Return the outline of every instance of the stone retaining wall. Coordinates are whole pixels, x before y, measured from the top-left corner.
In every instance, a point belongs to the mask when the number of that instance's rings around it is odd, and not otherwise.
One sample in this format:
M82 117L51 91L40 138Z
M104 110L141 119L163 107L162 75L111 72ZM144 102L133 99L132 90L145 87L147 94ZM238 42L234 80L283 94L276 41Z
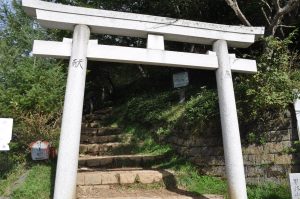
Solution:
M278 131L272 131L268 133L265 144L259 145L243 145L243 153L246 177L248 183L252 184L269 181L280 183L284 182L288 182L288 173L293 172L300 172L300 159L297 153L291 153L291 148L295 141L299 140L296 129L291 127L287 129ZM201 172L204 174L220 177L225 177L225 171L224 154L222 144L222 136L220 132L214 135L207 135L189 136L189 138L181 138L177 136L172 136L167 139L167 142L171 144L177 152L199 166Z

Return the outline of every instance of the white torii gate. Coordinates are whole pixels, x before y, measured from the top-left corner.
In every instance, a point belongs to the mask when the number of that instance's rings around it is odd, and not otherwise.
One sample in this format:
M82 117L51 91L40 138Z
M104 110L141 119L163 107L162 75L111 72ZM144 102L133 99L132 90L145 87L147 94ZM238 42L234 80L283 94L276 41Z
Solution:
M161 17L78 7L52 3L36 0L22 0L22 5L27 14L36 18L40 25L46 28L53 28L73 31L73 40L64 38L63 42L47 41L34 41L33 54L39 56L70 59L64 106L57 166L54 196L55 199L75 199L79 148L85 83L87 60L142 64L211 70L215 70L216 74L222 130L223 142L229 193L231 199L247 199L245 176L240 137L232 77L232 72L253 73L257 72L255 60L236 58L234 54L228 54L228 47L245 48L249 46L259 37L263 35L264 27L253 27L222 25ZM147 49L104 45L100 45L94 40L89 40L90 32L95 33L147 38ZM164 40L212 45L214 49L206 54L200 54L168 51L164 50Z

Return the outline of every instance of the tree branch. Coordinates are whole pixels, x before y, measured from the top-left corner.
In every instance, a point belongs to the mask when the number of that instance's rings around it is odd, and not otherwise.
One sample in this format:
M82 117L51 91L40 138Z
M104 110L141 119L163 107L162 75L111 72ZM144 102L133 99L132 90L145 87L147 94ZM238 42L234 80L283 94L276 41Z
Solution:
M279 4L279 0L274 0L274 5L275 3L276 9L277 11L275 15L271 21L270 25L268 29L267 34L272 35L274 35L284 16L285 15L295 9L299 5L300 1L300 0L289 0L286 5L282 8L281 8Z
M251 26L250 22L247 19L240 9L236 0L225 0L228 5L232 8L236 15L244 25L249 26Z
M278 0L273 0L274 5L277 12L279 12L281 8L280 5L280 1Z
M261 10L269 26L271 24L269 19L263 7L261 7Z
M296 26L292 26L286 25L280 24L282 25L278 25L279 27L286 28L296 28Z
M272 13L272 9L273 10L269 4L269 3L264 0L261 0L262 4L263 2L267 7L270 13L271 11Z

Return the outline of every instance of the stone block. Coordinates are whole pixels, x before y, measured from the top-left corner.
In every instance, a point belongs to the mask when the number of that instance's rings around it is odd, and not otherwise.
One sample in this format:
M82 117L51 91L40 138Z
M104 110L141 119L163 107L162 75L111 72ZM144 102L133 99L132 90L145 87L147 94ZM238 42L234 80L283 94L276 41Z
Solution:
M159 182L163 179L163 174L159 172L155 171L140 171L139 173L138 171L138 176L139 182L143 184L147 184Z
M211 156L209 159L208 164L214 166L225 166L225 160L224 156Z
M97 154L99 150L99 145L95 144L90 144L89 143L87 152L93 154Z
M268 153L274 154L282 152L288 148L291 147L291 142L289 141L282 141L280 142L270 142L265 144L264 146L264 150L267 154Z
M275 164L291 164L292 162L292 157L293 159L292 155L286 154L282 155L276 155L275 158Z
M99 159L99 164L100 166L111 165L113 162L113 157L107 157Z
M275 155L273 154L261 154L263 155L259 155L255 156L255 163L258 164L270 164L274 163L275 159Z
M101 176L102 180L101 184L104 185L115 184L119 184L120 180L120 174L119 174L115 172L109 172L105 173L102 173Z
M268 178L273 178L271 177L278 178L284 178L289 175L288 174L290 169L289 170L289 165L272 165L266 169L266 174L264 175Z
M252 185L261 184L264 180L264 179L259 177L248 177L246 178L246 182L248 185Z
M194 148L190 148L189 152L188 150L188 155L190 156L194 156L201 157L203 155L203 151L204 151L208 148L204 147L192 147Z
M249 155L245 154L247 155L243 155L243 161L244 165L250 165L255 164L255 155Z
M80 166L86 166L86 160L84 159L79 159L78 164Z
M85 183L85 185L101 185L102 183L102 178L101 173L95 172L91 173L84 173Z
M248 155L256 155L264 153L264 151L263 146L260 146L258 145L253 144L246 147L241 148L243 149L243 154Z
M266 137L268 142L275 142L286 141L290 141L292 138L292 130L290 129L288 129L286 130L270 131L266 133Z
M80 153L84 154L88 152L88 146L86 145L80 145L79 152L80 150Z
M87 159L86 161L86 165L89 167L96 167L100 165L99 159Z
M261 167L257 166L246 166L245 168L245 172L247 177L263 177L265 173L265 169Z
M204 174L213 176L218 177L225 177L225 166L205 166L201 168L200 171L201 173L205 173Z
M85 183L85 178L84 173L78 173L77 176L77 185L84 185Z
M132 172L122 172L124 173L120 173L120 184L132 184L136 182L137 178L137 174Z
M84 134L97 134L97 130L98 131L96 128L92 128L84 127L83 129L82 127L81 133Z

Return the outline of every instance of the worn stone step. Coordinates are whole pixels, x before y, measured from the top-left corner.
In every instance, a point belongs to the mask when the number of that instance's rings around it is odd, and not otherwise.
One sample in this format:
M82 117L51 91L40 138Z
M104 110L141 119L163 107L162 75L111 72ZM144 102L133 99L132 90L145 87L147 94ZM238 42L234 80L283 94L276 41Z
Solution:
M79 167L102 168L113 168L132 167L151 167L152 165L160 163L165 157L165 155L120 155L116 156L85 156L79 157Z
M155 189L131 189L113 188L107 185L97 185L93 186L77 186L77 198L80 199L223 199L226 197L219 195L212 195L210 194L198 195L179 189L174 189L168 190L163 188Z
M112 113L113 109L113 107L107 107L94 111L93 115L94 114L96 115L99 114L105 114Z
M105 185L126 184L132 184L136 183L147 184L156 183L160 182L165 178L171 174L167 172L156 170L114 170L112 171L107 171L85 172L79 172L77 176L77 185Z
M107 126L105 125L107 124L103 121L96 120L92 121L86 121L82 122L82 127L89 128L99 128Z
M94 144L80 144L80 154L99 155L103 155L120 154L126 153L124 150L124 152L120 149L124 148L128 148L126 147L131 144L126 143L118 142L110 142L112 143Z
M80 167L79 169L78 167L78 172L89 172L104 171L117 171L115 170L119 171L123 170L125 171L138 170L142 170L145 168L141 167L131 167L115 168L103 168L87 167Z
M95 135L91 135L83 134L81 137L80 142L83 144L92 144L99 143L97 144L112 142L118 142L122 140L122 135L111 135L103 136Z
M104 120L111 116L112 114L112 110L106 110L106 113L104 109L103 111L101 110L98 111L95 111L97 112L91 114L87 114L83 116L83 120L87 121L98 120Z
M116 135L121 133L121 129L120 128L112 127L106 127L94 128L86 127L82 127L81 131L81 135L86 135L84 134L91 135L96 135L100 136L105 135Z
M82 134L80 140L81 144L96 144L96 143L100 144L112 142L118 142L129 143L132 138L132 136L131 134L127 134L109 135L94 135Z

